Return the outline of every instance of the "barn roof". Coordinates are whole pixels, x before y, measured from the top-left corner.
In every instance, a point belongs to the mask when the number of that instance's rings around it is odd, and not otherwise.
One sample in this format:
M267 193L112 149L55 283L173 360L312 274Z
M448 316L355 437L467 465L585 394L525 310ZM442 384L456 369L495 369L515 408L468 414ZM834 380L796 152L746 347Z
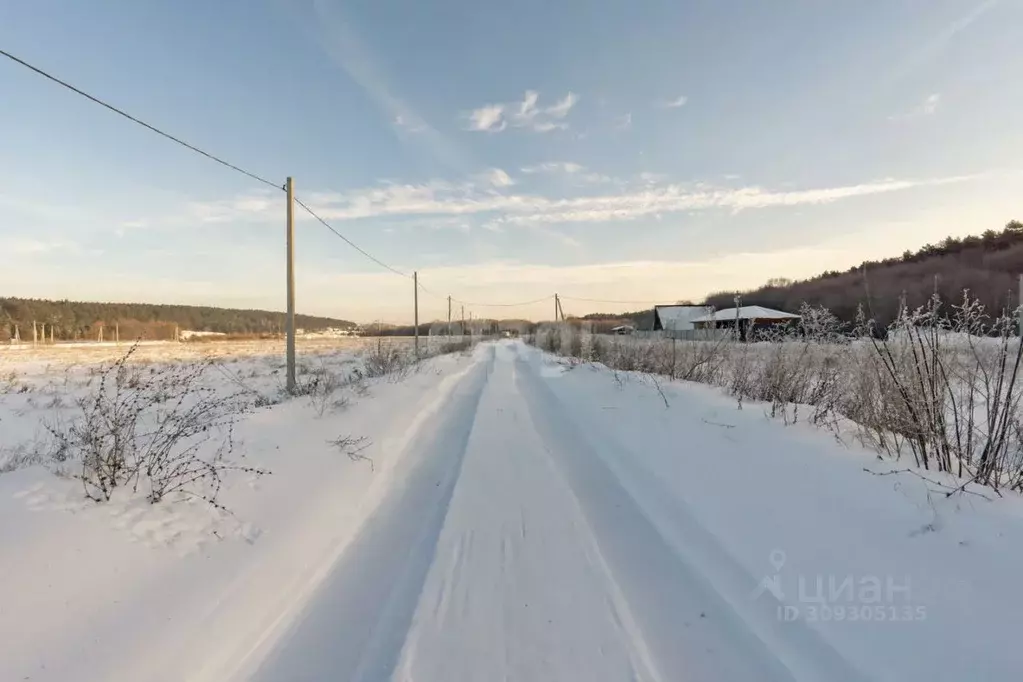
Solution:
M760 306L744 306L737 309L733 308L720 310L711 314L691 319L692 323L703 323L729 321L738 318L742 320L789 320L800 319L799 315Z
M657 305L654 309L661 326L665 329L675 329L680 323L686 325L692 322L694 317L705 315L711 312L712 308L708 306L676 305Z

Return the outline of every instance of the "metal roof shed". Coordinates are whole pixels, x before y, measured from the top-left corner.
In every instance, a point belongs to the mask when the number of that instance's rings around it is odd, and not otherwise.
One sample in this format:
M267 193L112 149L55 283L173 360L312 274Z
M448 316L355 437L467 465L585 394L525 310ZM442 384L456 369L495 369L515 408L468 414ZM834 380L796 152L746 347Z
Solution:
M654 307L654 313L653 330L685 331L694 329L693 319L704 316L712 312L712 307L708 306L674 305L659 305Z

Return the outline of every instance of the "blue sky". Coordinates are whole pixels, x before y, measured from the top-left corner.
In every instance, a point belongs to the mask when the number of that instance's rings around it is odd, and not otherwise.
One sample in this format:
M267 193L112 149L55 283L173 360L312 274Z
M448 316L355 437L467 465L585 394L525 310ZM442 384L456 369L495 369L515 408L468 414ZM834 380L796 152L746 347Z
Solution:
M1023 3L1016 0L627 0L485 3L456 0L266 0L156 3L36 0L0 6L0 47L174 134L276 182L294 175L297 195L356 243L403 272L417 269L428 290L477 303L524 301L560 292L568 314L640 307L582 302L576 298L671 302L725 288L756 286L771 277L802 277L901 252L944 237L994 229L1023 214L1023 50ZM0 59L0 288L5 295L104 300L198 303L281 309L284 298L284 199L273 190L201 158L9 62ZM367 260L305 215L297 223L298 310L364 321L411 319L411 283ZM549 316L550 304L505 309L469 306L476 315ZM421 319L446 316L446 302L423 294Z

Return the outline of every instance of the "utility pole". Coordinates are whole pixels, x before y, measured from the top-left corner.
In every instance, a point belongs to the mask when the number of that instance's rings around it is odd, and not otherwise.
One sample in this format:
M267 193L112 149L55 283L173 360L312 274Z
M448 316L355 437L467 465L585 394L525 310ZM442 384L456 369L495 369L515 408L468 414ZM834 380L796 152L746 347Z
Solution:
M450 337L451 335L451 297L449 294L448 299L448 315L447 332L447 336Z
M464 305L462 304L461 309L460 337L465 335L465 316Z
M419 327L418 304L418 287L417 272L414 271L413 275L414 289L414 323L415 327L414 332L414 347L416 358L419 358Z
M293 178L287 177L286 184L287 206L286 210L287 272L287 301L286 308L287 312L286 327L287 332L286 347L286 388L289 393L294 393L297 387L296 378L296 353L295 298L294 247L294 195Z
M37 325L35 320L33 320L33 345L37 344L38 342L38 332Z
M559 295L555 292L554 299L555 308L554 313L555 311L554 321L557 322L559 318L560 303L559 299Z

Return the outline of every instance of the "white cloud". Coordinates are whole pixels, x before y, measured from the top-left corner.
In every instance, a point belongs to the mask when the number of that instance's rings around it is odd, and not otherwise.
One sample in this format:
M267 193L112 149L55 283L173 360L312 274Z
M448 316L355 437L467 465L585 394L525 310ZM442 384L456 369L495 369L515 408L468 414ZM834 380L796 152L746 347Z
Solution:
M478 176L483 183L496 188L500 188L509 187L515 184L515 181L510 177L508 173L501 169L497 168L492 168L485 173Z
M572 162L544 162L546 163L537 164L520 168L521 172L528 174L537 173L559 173L573 174L584 170L584 166L580 164Z
M632 124L632 116L631 112L625 114L619 118L615 122L615 127L620 130L627 130L631 128Z
M569 126L565 123L546 121L534 123L532 129L537 132L549 132L555 130L567 130Z
M693 185L649 185L623 192L555 199L533 194L498 194L489 189L481 191L472 183L457 185L441 182L418 185L383 185L340 194L319 194L314 202L314 210L327 220L350 220L394 216L446 215L450 216L485 215L491 224L528 226L596 222L628 221L645 217L691 211L720 210L734 211L827 204L846 199L967 181L977 176L962 176L924 180L887 180L840 187L778 191L755 187L727 187L701 183ZM257 206L257 202L226 202L232 206ZM276 207L270 212L275 218L279 212Z
M578 97L570 91L564 98L560 100L553 106L546 109L545 113L555 118L564 118L578 101Z
M896 121L913 119L933 115L937 112L941 99L940 93L934 93L929 95L921 102L907 112L890 116L889 120Z
M503 118L504 106L499 104L490 104L474 110L468 116L470 124L468 129L474 131L499 132L505 129L507 124Z
M684 106L688 102L688 98L684 95L681 95L673 99L661 101L656 104L663 108L679 108Z
M500 132L509 127L528 129L539 133L568 129L569 125L560 119L565 119L579 98L571 92L551 106L544 108L538 108L539 92L527 89L521 102L487 104L462 115L469 120L468 130L480 132Z
M19 255L23 256L35 254L40 254L64 250L78 250L78 245L73 242L59 238L51 239L43 239L35 237L5 237L0 240L0 252L10 255Z

